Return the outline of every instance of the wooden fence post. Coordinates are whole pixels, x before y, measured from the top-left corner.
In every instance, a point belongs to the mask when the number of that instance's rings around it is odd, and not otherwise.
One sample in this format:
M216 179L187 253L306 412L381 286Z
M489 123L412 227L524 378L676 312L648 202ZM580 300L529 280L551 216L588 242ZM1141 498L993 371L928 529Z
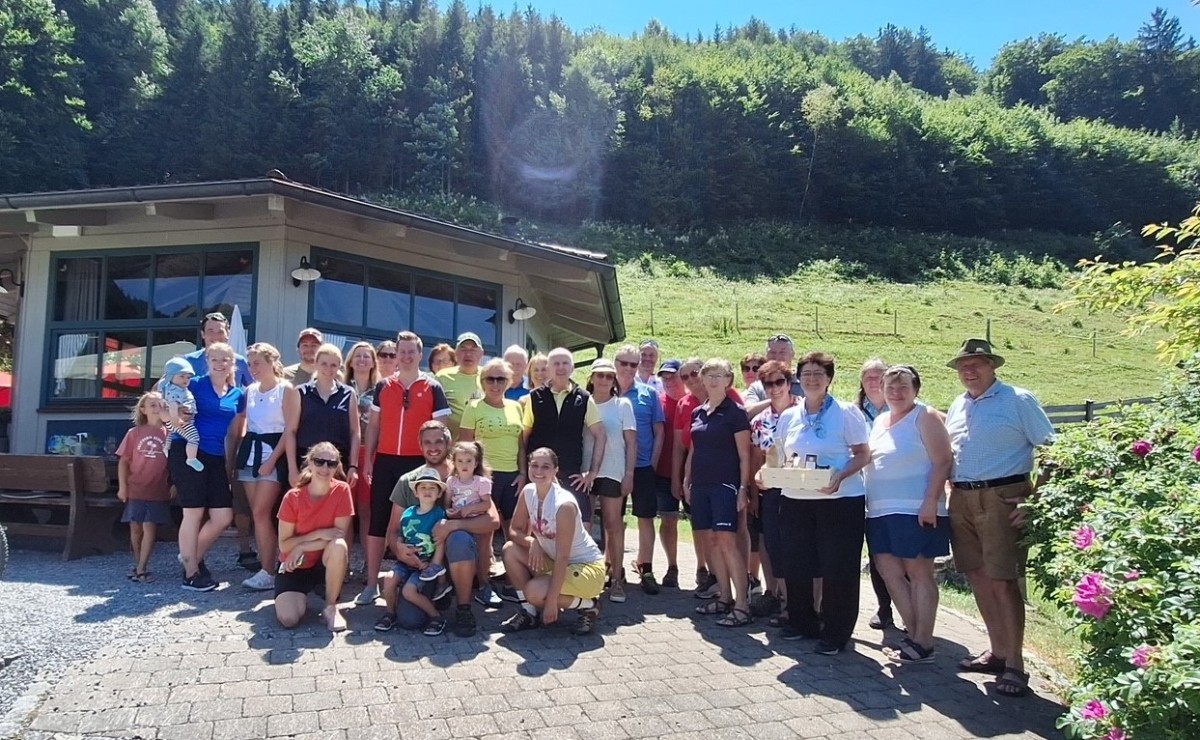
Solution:
M992 334L991 329L992 321L989 317L986 320L986 341L991 345L992 338Z

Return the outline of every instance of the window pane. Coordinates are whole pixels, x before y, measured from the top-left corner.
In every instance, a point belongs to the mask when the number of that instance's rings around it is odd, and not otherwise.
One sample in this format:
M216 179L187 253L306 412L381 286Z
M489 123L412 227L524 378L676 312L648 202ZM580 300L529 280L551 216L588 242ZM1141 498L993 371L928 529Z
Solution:
M364 265L334 258L321 257L317 263L323 277L315 282L313 290L314 301L313 310L314 321L355 326L361 326L363 319L364 289Z
M369 285L367 293L367 327L393 335L399 331L408 328L410 324L410 273L384 269L372 269L369 278Z
M101 263L101 258L75 258L57 260L55 320L62 321L95 321L99 315L99 306Z
M147 316L150 297L150 279L151 255L140 255L108 258L104 318L112 320L145 319Z
M98 336L94 333L80 332L82 333L59 333L54 335L52 344L54 384L50 392L53 398L95 398L99 396L98 371Z
M170 254L158 256L155 270L154 303L154 318L168 318L199 317L198 309L200 284L200 256L192 254Z
M422 275L415 275L414 279L415 291L415 304L414 331L421 336L426 344L433 344L435 339L453 339L454 297L454 283Z
M101 398L137 397L143 391L143 379L146 373L146 358L147 331L131 331L109 332L105 335L102 363L100 370Z
M203 312L221 311L228 317L232 315L234 304L239 307L244 318L253 316L253 251L246 250L212 252L205 254L205 269L203 307Z
M155 330L151 333L150 362L146 375L152 381L151 385L161 377L163 369L167 360L173 357L190 353L198 348L196 329L187 329Z
M497 296L494 288L463 284L458 286L458 320L455 334L470 331L477 333L483 341L487 350L498 352Z

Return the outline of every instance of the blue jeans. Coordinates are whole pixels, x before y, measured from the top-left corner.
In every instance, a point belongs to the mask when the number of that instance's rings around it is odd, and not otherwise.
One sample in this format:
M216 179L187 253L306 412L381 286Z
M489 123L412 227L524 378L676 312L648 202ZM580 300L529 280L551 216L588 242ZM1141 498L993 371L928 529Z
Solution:
M445 547L447 562L451 565L466 561L474 564L478 553L475 535L463 530L457 530L448 536ZM409 630L423 630L429 621L429 616L417 606L406 600L403 595L403 582L398 586L401 590L397 602L397 623L401 628ZM429 582L418 582L420 593L427 598L433 597L437 581Z

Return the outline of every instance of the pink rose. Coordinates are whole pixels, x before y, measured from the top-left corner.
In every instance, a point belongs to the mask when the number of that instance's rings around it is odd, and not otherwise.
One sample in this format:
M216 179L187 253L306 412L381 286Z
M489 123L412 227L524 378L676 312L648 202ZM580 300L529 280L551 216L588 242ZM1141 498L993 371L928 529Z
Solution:
M1148 665L1157 649L1148 645L1142 645L1134 650L1131 659L1131 663L1138 668L1144 668Z
M1113 727L1106 736L1105 740L1126 740L1126 735L1122 728L1117 727Z
M1087 549L1094 543L1096 536L1095 530L1088 525L1083 525L1074 533L1074 543L1077 548L1082 550Z
M1084 576L1076 586L1076 591L1073 601L1082 612L1096 619L1103 619L1112 606L1112 591L1104 582L1103 575L1097 572L1093 572Z
M1139 579L1141 574L1137 569L1132 569L1127 571L1124 577L1126 581L1134 581Z
M1082 719L1087 720L1098 720L1102 719L1108 715L1108 709L1102 702L1096 699L1090 699L1084 706L1081 712Z
M1193 459L1200 463L1200 445L1193 449L1192 455Z
M1131 449L1134 454L1143 458L1147 456L1153 449L1153 445L1147 440L1138 440L1132 444Z

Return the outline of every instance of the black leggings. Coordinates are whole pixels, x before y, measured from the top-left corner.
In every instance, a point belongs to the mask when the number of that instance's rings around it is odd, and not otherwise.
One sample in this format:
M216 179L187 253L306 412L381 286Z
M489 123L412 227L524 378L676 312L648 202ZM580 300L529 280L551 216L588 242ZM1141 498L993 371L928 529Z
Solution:
M859 572L865 532L865 498L859 497L801 500L782 497L780 501L780 525L785 567L783 571L787 587L788 614L792 626L808 636L817 637L840 647L848 643L857 620L859 604ZM811 579L823 578L821 614L816 613Z

